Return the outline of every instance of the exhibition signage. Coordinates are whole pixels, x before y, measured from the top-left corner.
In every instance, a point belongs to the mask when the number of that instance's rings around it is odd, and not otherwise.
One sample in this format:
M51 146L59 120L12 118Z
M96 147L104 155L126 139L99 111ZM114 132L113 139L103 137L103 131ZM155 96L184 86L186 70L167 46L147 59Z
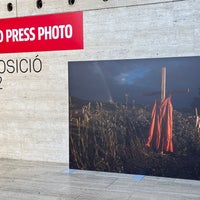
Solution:
M73 12L71 13L51 14L47 15L35 16L23 17L4 19L0 19L0 53L6 53L29 52L47 51L68 50L72 50L83 49L83 12Z

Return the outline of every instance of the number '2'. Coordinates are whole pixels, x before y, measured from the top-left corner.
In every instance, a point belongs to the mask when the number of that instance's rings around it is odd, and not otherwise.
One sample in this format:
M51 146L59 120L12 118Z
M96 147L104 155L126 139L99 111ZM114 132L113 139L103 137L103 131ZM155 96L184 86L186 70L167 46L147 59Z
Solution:
M0 89L4 89L1 87L2 81L3 80L2 77L0 77Z

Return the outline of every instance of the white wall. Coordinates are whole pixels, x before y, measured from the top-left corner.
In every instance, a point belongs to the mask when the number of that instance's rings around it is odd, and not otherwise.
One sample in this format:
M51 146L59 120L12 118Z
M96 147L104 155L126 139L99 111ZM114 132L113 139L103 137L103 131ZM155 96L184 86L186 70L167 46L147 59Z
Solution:
M84 10L84 50L28 53L4 54L0 54L0 60L17 59L25 58L30 59L34 59L37 55L42 60L43 66L41 73L35 74L2 74L3 82L2 81L3 90L0 90L0 157L7 158L61 162L68 163L69 158L68 135L68 61L83 60L129 59L140 58L172 57L183 56L200 56L200 0L171 1L163 0L128 0L124 1L114 0L109 0L105 2L102 0L76 0L73 6L68 5L67 0L44 0L44 6L40 9L36 8L35 0L13 0L14 8L13 12L8 12L6 7L8 2L4 0L0 1L0 18L5 18L66 12L80 10Z

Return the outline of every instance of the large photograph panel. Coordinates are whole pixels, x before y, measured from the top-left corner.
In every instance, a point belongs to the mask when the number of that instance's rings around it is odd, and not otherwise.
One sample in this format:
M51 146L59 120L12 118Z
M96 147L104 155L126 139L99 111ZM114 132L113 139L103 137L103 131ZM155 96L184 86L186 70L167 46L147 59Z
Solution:
M69 62L69 107L70 111L69 115L70 145L70 168L78 169L102 171L135 174L157 176L191 179L200 179L200 121L199 117L200 109L200 57L186 57L180 58L141 59L125 60L95 61Z

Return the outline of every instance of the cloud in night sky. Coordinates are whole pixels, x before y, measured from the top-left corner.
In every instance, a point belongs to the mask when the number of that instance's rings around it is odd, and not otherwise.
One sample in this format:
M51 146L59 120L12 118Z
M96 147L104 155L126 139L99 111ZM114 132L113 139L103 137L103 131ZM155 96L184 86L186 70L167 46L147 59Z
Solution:
M136 68L136 67L131 70L133 71L123 72L119 74L120 75L114 77L114 81L115 80L117 84L122 85L132 85L139 80L144 78L145 76L149 71L149 69L147 68L143 69L145 68Z

